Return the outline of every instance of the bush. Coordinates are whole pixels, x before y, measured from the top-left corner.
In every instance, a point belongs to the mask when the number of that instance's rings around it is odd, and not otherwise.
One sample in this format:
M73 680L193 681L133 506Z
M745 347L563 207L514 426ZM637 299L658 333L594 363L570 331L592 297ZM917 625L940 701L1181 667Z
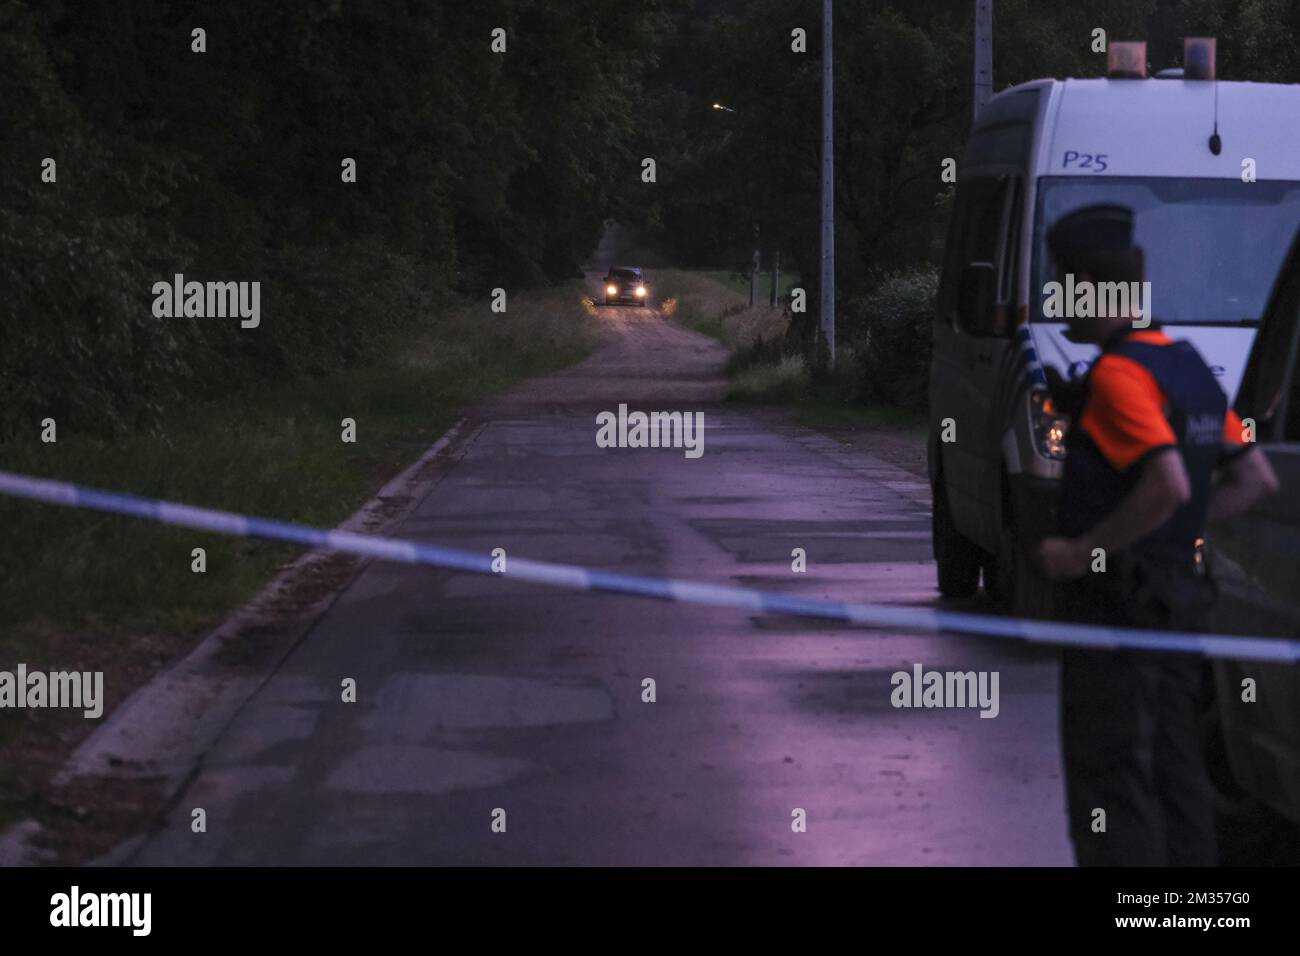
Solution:
M938 282L938 271L931 266L891 274L884 277L869 294L849 302L845 310L845 343L858 357L863 377L865 398L911 409L923 408L926 400L931 352L932 325Z
M213 48L200 58L190 54L185 3L77 4L0 0L0 419L0 442L17 441L51 416L63 432L117 439L158 433L169 413L196 404L361 367L387 353L386 342L441 321L454 294L482 302L493 287L517 291L567 278L600 234L600 210L614 206L628 150L644 133L637 118L618 107L634 101L664 21L653 3L595 18L576 6L503 0L495 14L475 4L267 4L241 0L215 6L206 24ZM259 282L262 325L245 331L237 321L154 317L152 288L180 273L189 281ZM524 22L519 62L510 70L456 42L499 17ZM589 149L591 118L600 117L601 150ZM359 158L360 176L345 180L343 158ZM497 373L501 353L485 353L485 376ZM608 41L617 43L621 56L590 57Z
M157 213L186 177L182 164L124 139L111 148L94 132L61 87L28 15L19 6L0 5L0 61L12 68L0 71L0 142L6 142L6 162L0 170L0 409L0 441L23 430L31 431L44 416L54 417L60 426L105 433L146 426L177 394L191 372L189 357L199 334L193 323L163 325L150 314L152 282L170 274L160 265L164 251L185 257L192 249ZM56 158L56 182L42 182L45 157Z

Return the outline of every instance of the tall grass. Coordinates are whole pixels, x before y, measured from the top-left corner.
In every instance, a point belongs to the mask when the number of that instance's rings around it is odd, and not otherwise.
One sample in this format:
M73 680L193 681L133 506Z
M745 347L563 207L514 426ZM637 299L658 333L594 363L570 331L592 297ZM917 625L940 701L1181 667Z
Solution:
M594 327L584 310L580 285L512 296L507 313L491 313L485 301L407 323L409 331L371 343L376 360L314 376L302 375L207 403L189 402L167 410L152 430L111 437L61 422L55 443L41 444L36 425L0 446L0 468L85 484L327 527L348 516L394 474L413 461L453 422L462 406L522 378L571 364L594 347ZM124 518L0 498L0 670L21 662L36 670L103 670L109 709L255 592L278 567L300 553L291 546L206 534ZM0 711L0 824L41 807L46 778L91 726L72 710ZM206 572L193 573L191 551L206 549ZM341 441L343 418L356 422L356 443Z
M42 444L37 427L3 446L3 468L123 491L319 525L332 525L348 515L388 478L414 459L453 422L461 406L522 378L572 363L593 347L592 328L582 309L582 289L578 285L512 298L508 312L492 313L485 303L459 308L385 343L383 360L364 367L297 379L207 404L186 406L164 416L158 430L113 440L60 427L56 443ZM0 524L7 540L0 552L0 659L41 651L39 637L52 627L125 632L144 630L197 631L251 593L294 549L161 527L138 521L0 498ZM195 546L207 549L208 573L191 573L190 552ZM356 420L356 443L341 441L343 418Z
M656 287L662 299L662 308L666 315L688 326L717 338L733 350L749 347L760 341L775 341L784 335L787 323L784 311L764 304L748 307L748 295L720 281L715 273L681 270L660 270L655 273Z
M931 269L884 277L873 295L848 303L842 313L843 327L834 370L815 375L806 358L788 338L789 313L763 305L749 308L747 291L741 291L731 275L707 271L663 270L657 274L658 287L665 297L664 312L692 328L715 337L732 351L726 368L730 381L726 394L728 399L753 403L797 406L802 424L900 425L914 430L923 426L924 383L929 361L929 324L936 278Z

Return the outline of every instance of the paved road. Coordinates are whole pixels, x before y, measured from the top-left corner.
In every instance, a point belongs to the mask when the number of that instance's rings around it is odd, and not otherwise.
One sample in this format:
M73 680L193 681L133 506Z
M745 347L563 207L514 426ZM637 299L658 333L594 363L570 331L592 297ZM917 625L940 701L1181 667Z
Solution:
M729 611L544 589L513 581L375 563L359 576L224 733L165 823L129 857L134 863L166 864L1068 864L1056 731L1056 668L1050 655L1007 644L923 634L883 634ZM935 600L924 483L863 450L721 405L721 348L647 310L599 310L610 341L589 360L563 373L528 383L479 410L461 460L395 533L454 546L643 573L758 586L811 596L921 604ZM705 451L694 461L676 449L598 449L594 414L622 403L634 409L705 412ZM919 663L928 669L998 671L1001 713L987 720L971 709L894 709L890 675ZM207 833L190 832L193 807L207 810ZM806 549L808 572L792 573L791 550ZM356 679L358 702L340 701L343 679ZM642 702L644 678L656 681L656 702ZM791 829L795 808L806 811L806 833ZM491 830L496 808L505 810L506 832Z

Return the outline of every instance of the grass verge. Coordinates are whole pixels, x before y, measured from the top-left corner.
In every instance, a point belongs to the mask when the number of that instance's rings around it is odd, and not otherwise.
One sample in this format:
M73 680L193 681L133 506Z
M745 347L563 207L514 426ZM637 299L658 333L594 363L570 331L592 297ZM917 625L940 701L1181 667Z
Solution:
M209 405L187 407L166 418L156 432L112 442L63 431L54 443L42 443L35 427L27 441L8 442L1 450L4 469L154 497L329 527L351 514L449 427L465 405L530 376L573 364L596 345L579 282L565 287L513 296L507 313L492 313L482 304L450 311L427 325L387 342L381 364L295 381ZM169 528L131 519L0 498L0 524L7 538L0 554L0 670L13 670L20 661L31 670L104 670L107 711L250 596L279 568L300 552L291 546ZM0 710L0 826L23 814L48 773L96 724L75 711ZM194 548L206 550L206 572L192 571ZM345 417L355 420L355 443L341 441Z
M747 294L726 278L735 274L695 270L659 270L655 275L667 315L700 332L716 337L733 351L728 370L730 380L726 395L729 400L754 404L786 406L792 409L796 423L813 428L885 427L924 437L927 426L925 413L890 405L861 403L858 378L861 368L851 350L841 348L837 354L837 372L817 381L802 356L781 353L780 342L786 331L785 312L765 306L749 308Z
M784 334L786 323L783 310L770 308L766 303L750 308L747 294L718 279L722 273L675 269L656 270L653 276L664 314L689 327L718 339L733 350L749 347L760 341L775 341Z

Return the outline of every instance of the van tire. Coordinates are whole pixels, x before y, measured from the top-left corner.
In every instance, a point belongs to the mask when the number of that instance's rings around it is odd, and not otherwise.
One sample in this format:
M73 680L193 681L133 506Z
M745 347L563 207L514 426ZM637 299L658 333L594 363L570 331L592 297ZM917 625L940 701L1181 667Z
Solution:
M984 589L1000 611L1016 617L1050 619L1053 613L1052 586L1033 563L1032 559L1022 546L1013 530L1005 527L1000 537L998 554L989 557L984 565Z
M982 550L959 532L953 523L943 476L941 472L932 486L932 535L934 555L937 567L938 587L941 594L948 598L970 598L978 589L984 554Z
M1026 549L1024 537L1019 530L1020 524L1005 471L1003 475L1002 526L998 541L997 553L987 557L983 567L983 582L985 591L1000 612L1017 617L1043 619L1052 619L1054 602L1053 587L1041 572Z

